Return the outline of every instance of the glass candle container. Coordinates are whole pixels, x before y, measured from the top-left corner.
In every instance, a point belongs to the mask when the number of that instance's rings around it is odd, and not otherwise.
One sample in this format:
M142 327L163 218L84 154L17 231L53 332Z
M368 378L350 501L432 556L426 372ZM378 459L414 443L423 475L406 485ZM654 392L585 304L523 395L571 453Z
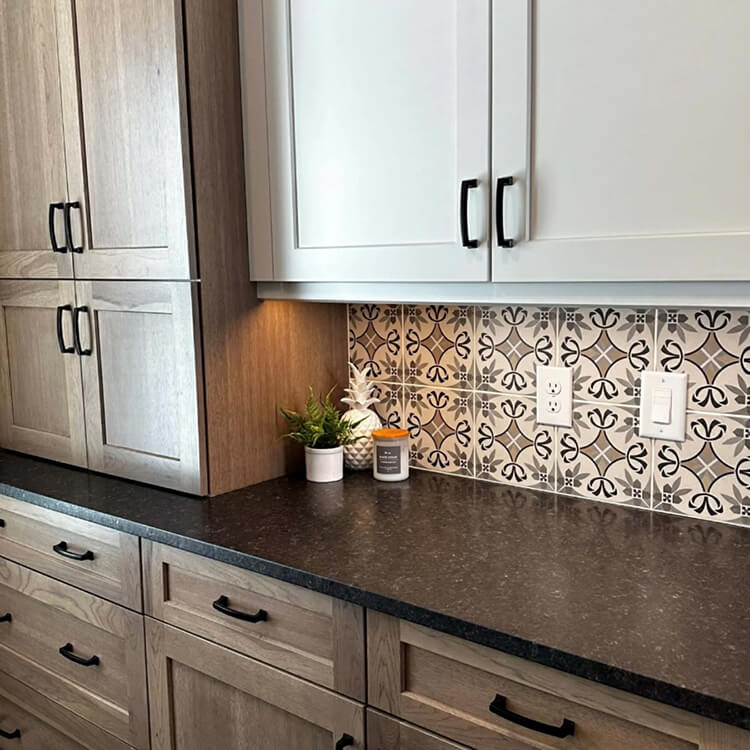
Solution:
M383 481L402 481L408 478L409 472L408 431L404 429L385 428L373 431L372 436L374 444L373 459L373 475L376 480Z

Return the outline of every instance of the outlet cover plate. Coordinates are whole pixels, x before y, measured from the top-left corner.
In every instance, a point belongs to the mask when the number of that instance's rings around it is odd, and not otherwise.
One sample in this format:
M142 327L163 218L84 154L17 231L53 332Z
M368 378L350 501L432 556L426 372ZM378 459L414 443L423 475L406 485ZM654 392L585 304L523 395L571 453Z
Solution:
M687 403L687 375L683 373L672 373L643 371L641 375L639 429L639 436L683 442L685 438ZM658 413L660 404L664 404L664 396L669 393L666 423Z
M572 369L564 367L553 367L537 366L537 388L536 397L537 401L536 422L542 424L570 427L572 426Z

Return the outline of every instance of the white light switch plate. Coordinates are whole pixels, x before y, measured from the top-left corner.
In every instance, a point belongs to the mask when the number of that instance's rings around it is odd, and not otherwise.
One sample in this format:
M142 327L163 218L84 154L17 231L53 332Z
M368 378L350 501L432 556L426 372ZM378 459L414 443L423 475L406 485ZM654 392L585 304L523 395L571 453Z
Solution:
M536 423L568 427L572 426L572 369L564 367L551 367L537 366L537 400Z
M648 437L684 442L685 435L687 400L687 375L683 373L642 372L641 380L639 436Z

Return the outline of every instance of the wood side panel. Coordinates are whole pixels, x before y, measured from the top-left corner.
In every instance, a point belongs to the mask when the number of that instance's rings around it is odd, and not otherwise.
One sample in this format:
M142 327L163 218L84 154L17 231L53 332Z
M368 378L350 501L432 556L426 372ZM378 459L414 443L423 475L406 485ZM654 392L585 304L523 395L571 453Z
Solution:
M233 0L206 3L201 0L185 0L185 18L197 240L200 258L201 301L210 495L214 495L285 474L301 467L301 452L278 439L285 429L277 408L282 405L296 407L302 404L308 383L318 392L346 384L346 313L344 305L263 302L257 299L255 285L250 283L247 238L237 8Z
M364 702L366 698L365 616L363 607L333 598L332 603L333 631L333 688L337 691Z
M368 609L367 616L367 652L368 704L395 715L399 714L400 693L402 677L401 661L400 620Z

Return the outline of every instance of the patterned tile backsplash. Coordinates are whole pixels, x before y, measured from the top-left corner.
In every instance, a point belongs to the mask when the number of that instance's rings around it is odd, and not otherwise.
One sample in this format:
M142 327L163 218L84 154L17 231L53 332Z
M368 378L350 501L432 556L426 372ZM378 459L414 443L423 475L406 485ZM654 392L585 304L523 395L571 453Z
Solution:
M420 468L644 508L750 526L750 310L577 307L358 304L349 306L349 356L358 367L369 365L381 402L376 408L385 424L409 429L411 466ZM637 434L641 371L648 370L688 373L687 440L682 443L642 438ZM535 370L537 365L559 365L573 368L574 404L572 429L535 424Z

